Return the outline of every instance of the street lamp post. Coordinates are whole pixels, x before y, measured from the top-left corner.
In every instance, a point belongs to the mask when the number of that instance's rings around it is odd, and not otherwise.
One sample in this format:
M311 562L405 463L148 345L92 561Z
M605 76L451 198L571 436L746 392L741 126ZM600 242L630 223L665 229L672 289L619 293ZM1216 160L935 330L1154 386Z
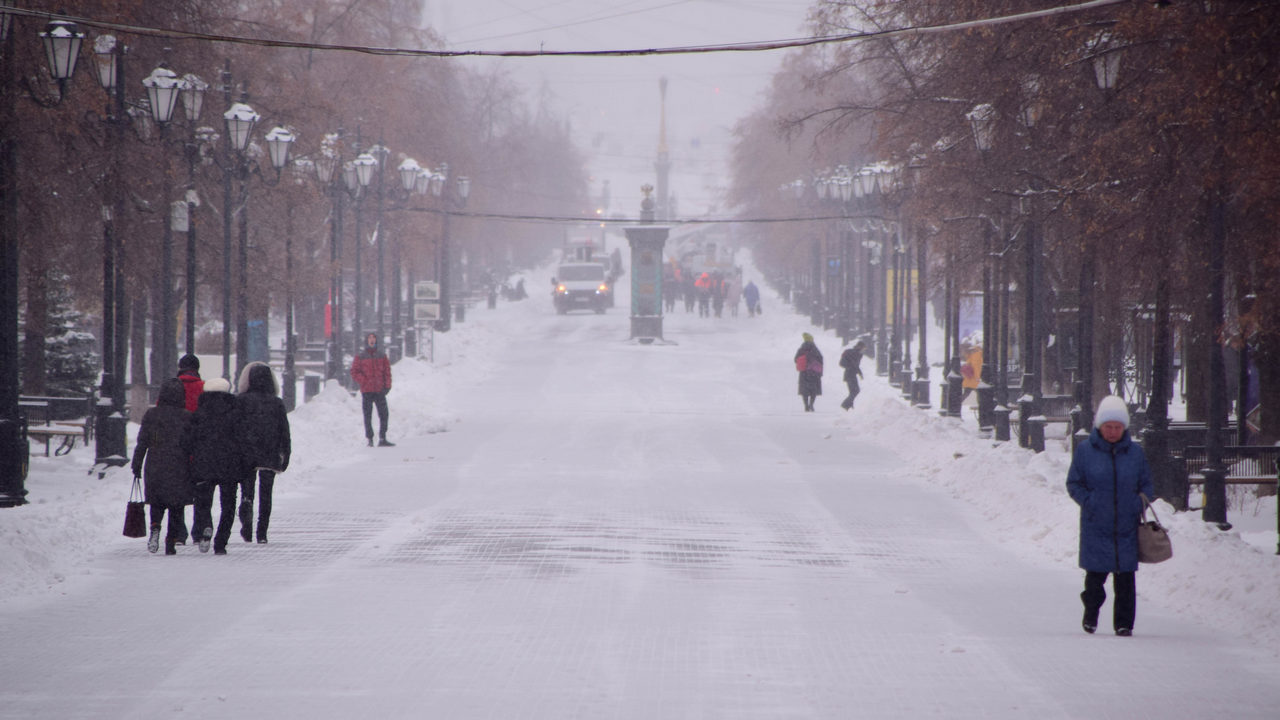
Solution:
M384 177L385 163L390 150L380 142L370 149L377 162L376 248L377 254L375 319L377 331L380 341L385 337L384 310L386 303L386 291L384 283L384 249L385 231L383 213L385 184Z
M251 163L248 157L249 141L261 116L241 98L240 102L233 103L223 115L231 148L234 152L235 171L239 179L239 191L237 202L239 215L238 230L238 253L239 277L237 297L236 362L236 378L250 361L248 290L248 252L249 242L248 203L251 174L257 174L265 185L278 186L283 168L287 164L289 149L295 138L292 132L282 127L274 127L266 136L269 159L276 174L271 178L265 176L256 162Z
M372 178L373 169L378 162L371 152L363 152L344 167L344 179L348 190L352 192L354 197L356 222L355 229L355 305L352 316L353 336L357 342L363 342L363 320L365 312L365 302L363 288L364 273L362 259L365 242L363 235L363 201Z
M167 372L176 367L177 363L173 323L174 319L173 274L173 212L165 212L162 241L161 286L161 317L159 323L159 340L152 352L158 354L157 365ZM168 127L179 96L186 88L186 81L180 78L172 71L162 66L156 68L142 82L146 89L152 118L161 129L161 144L165 141ZM163 207L167 210L171 209L172 182L167 153L165 153L166 165L162 170L162 187Z
M126 48L110 35L102 35L95 40L94 51L98 67L98 80L111 99L106 115L110 159L104 185L105 198L102 207L104 238L103 291L103 369L100 394L95 421L95 466L102 472L108 467L123 465L127 461L125 432L123 372L126 340L123 336L123 325L116 316L122 312L124 292L123 273L120 264L121 246L115 231L115 221L124 215L124 194L117 174L121 161L125 128L129 123L123 84L118 80L124 77Z
M340 161L337 145L341 132L326 137L315 163L317 179L332 197L333 209L330 218L330 252L329 347L326 380L340 379L343 367L342 320L342 261L341 244L344 192L335 179L335 173Z
M12 16L0 10L0 151L0 507L11 507L25 504L28 451L25 420L19 409L20 387L18 373L18 262L17 189L18 155L15 135L17 94L14 61L15 55L10 36ZM39 105L50 106L62 100L67 80L73 75L84 33L73 23L53 20L40 34L45 46L51 75L58 83L59 93L56 101L48 102L32 97ZM118 435L112 435L120 444L109 448L113 457L125 453L123 426L121 421ZM99 402L99 416L111 414L114 409Z
M452 279L452 267L450 241L451 219L454 207L464 208L470 191L470 180L465 176L458 176L451 192L448 175L449 169L447 164L443 164L433 177L430 188L433 195L440 199L444 208L439 267L440 299L440 317L437 323L437 331L446 332L451 328Z
M196 293L197 255L195 210L200 201L195 189L195 168L201 157L201 147L208 142L211 129L195 127L200 117L204 95L209 85L196 75L188 74L183 77L186 84L181 94L186 116L193 129L193 134L185 147L188 164L188 188L185 198L186 211L185 216L187 240L186 255L186 313L185 353L195 354L196 314Z

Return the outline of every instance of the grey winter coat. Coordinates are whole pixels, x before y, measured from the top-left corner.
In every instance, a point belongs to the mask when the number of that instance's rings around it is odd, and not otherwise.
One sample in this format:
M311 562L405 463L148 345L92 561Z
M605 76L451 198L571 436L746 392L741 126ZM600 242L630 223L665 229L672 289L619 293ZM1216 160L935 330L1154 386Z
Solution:
M1142 511L1141 492L1151 498L1154 494L1149 466L1141 447L1132 442L1127 431L1115 445L1107 443L1095 428L1086 441L1077 446L1069 470L1066 484L1069 495L1081 507L1079 566L1087 571L1104 572L1129 572L1137 570L1137 529Z
M162 384L157 405L147 410L142 420L135 446L132 462L134 477L143 476L145 485L145 499L147 503L167 507L179 507L192 504L194 495L188 472L187 454L182 447L182 440L193 415L185 409L184 383L177 379L169 379Z

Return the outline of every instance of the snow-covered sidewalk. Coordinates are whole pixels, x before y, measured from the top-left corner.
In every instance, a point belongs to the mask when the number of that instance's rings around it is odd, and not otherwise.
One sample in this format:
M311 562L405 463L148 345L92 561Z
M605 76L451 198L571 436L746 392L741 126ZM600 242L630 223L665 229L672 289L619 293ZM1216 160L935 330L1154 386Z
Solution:
M1238 528L1225 534L1163 504L1159 509L1174 538L1175 558L1139 572L1139 628L1131 645L1079 632L1078 512L1063 488L1068 456L1060 442L1041 455L978 438L973 423L910 407L863 361L867 379L853 413L837 409L844 385L829 371L816 414L801 413L790 359L803 331L813 332L832 369L839 345L763 288L768 315L702 320L679 310L666 321L670 347L625 343L625 296L607 316L555 316L545 296L478 311L437 340L436 363L408 359L395 366L390 450L363 448L357 400L333 386L291 415L295 461L278 484L271 546L234 545L225 559L183 548L177 558L147 555L141 541L119 537L129 470L90 477L91 448L32 462L28 506L0 511L0 624L9 628L0 660L0 717L29 717L41 707L125 717L252 715L261 711L279 717L420 716L439 709L454 717L1026 717L1081 717L1114 706L1174 717L1180 701L1162 689L1171 681L1217 683L1187 707L1220 708L1227 717L1263 717L1259 703L1280 702L1280 687L1262 685L1241 667L1280 670L1280 559L1275 554L1275 498L1232 516ZM1202 678L1193 665L1210 660L1221 666ZM57 666L70 674L56 681L36 674ZM1154 677L1141 668L1163 664L1173 677Z

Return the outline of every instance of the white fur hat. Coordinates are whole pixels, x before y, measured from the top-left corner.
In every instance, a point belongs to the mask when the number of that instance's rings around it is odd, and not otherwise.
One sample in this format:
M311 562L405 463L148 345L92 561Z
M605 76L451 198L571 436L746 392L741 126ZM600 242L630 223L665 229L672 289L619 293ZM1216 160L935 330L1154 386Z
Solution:
M1106 422L1114 421L1122 424L1126 429L1129 427L1130 419L1127 406L1122 398L1114 395L1109 395L1101 400L1095 414L1095 427L1099 427Z
M229 381L220 377L206 380L203 386L203 392L218 392L229 393L231 388Z

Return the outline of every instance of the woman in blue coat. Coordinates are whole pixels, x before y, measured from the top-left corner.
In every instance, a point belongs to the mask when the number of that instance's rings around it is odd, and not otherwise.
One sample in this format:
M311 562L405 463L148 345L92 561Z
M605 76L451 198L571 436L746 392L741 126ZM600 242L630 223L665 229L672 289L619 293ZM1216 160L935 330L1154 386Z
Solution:
M1083 629L1090 634L1096 630L1100 608L1107 597L1104 586L1108 574L1112 574L1114 594L1113 627L1117 636L1131 636L1136 612L1137 531L1143 508L1142 493L1151 498L1153 491L1150 470L1142 449L1128 435L1129 415L1124 401L1116 396L1107 396L1099 403L1093 433L1075 449L1066 484L1068 492L1081 509L1079 566L1086 571L1085 588L1081 595L1084 606Z

